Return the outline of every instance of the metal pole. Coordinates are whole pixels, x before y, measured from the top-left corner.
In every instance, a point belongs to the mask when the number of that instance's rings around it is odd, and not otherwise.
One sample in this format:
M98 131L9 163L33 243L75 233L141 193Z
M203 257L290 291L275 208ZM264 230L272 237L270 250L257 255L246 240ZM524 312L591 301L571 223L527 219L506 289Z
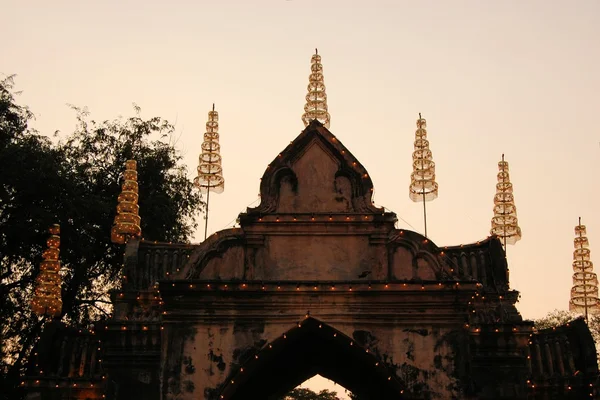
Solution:
M314 110L315 112L314 119L318 120L318 105L317 107L318 101L318 97L317 86L315 86L314 89ZM318 55L318 48L315 48L315 55Z
M583 280L583 284L584 306L584 310L586 324L588 321L588 311L587 298L586 277L586 272L585 268L584 257L582 253L581 259L583 272L582 272ZM580 229L579 236L581 239L582 235L581 230ZM581 225L581 217L579 217L579 225Z
M206 204L205 223L205 236L204 240L206 240L207 236L208 222L209 210L209 206L210 188L210 182L207 187L207 199Z
M423 201L424 219L424 225L425 237L429 237L427 235L427 217L426 210L425 191L425 183L423 180Z
M504 206L503 211L503 218L504 216L503 225L503 242L505 253L505 259L507 264L508 264L507 255L507 249L506 240L507 236L506 231L506 209ZM502 176L502 183L504 184L505 182L504 173ZM502 162L504 162L504 154L502 154ZM506 190L505 186L503 184L503 190Z
M423 199L424 221L424 231L425 237L428 237L427 232L427 224L426 203L426 195L425 184L424 163L424 155L422 152L421 157L421 161L423 190L422 195L423 193ZM422 119L421 113L419 113L419 119Z

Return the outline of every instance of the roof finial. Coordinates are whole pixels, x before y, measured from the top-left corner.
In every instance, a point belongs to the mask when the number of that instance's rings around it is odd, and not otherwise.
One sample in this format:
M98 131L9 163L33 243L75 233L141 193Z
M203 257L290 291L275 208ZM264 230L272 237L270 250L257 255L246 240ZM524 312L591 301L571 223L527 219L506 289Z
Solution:
M318 53L318 49L315 49L315 53L311 59L311 73L309 77L308 93L306 96L306 103L304 109L305 111L302 117L305 126L308 126L312 120L317 120L327 128L330 126L330 114L328 113L327 98L325 91L323 72L323 67L321 63L321 57Z

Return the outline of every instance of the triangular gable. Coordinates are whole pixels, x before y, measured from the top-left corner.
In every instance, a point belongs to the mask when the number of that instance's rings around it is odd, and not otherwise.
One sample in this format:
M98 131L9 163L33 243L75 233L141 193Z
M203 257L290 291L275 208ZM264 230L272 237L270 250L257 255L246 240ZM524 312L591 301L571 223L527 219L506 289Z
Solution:
M374 206L372 201L373 183L365 168L339 140L317 120L313 120L310 125L279 154L268 166L262 178L260 187L261 203L258 207L248 210L248 214L259 213L307 214L340 213L382 214L383 209Z

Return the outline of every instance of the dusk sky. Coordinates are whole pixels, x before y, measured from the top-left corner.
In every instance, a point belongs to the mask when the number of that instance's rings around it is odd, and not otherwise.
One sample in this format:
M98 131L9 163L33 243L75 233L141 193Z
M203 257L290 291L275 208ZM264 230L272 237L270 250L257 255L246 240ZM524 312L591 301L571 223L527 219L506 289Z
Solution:
M428 235L439 246L476 242L489 236L498 163L503 152L508 160L523 239L507 249L512 287L522 292L518 308L525 318L537 318L554 309L567 309L571 285L573 241L578 216L587 225L592 257L600 271L600 129L600 0L558 1L348 1L268 0L242 1L3 1L1 74L16 74L16 90L23 91L17 100L35 112L34 127L46 135L74 130L75 114L66 104L88 107L93 119L101 120L133 115L133 101L142 108L142 117L161 116L176 124L176 146L183 151L191 179L196 171L207 114L214 101L219 115L225 186L224 194L211 196L210 233L233 225L237 215L258 200L259 180L269 162L305 127L301 120L310 70L310 58L316 46L322 56L332 132L368 170L375 187L375 203L398 213L398 227L423 232L422 206L408 198L415 125L419 111L427 120L440 197L428 205ZM202 219L195 240L203 239Z

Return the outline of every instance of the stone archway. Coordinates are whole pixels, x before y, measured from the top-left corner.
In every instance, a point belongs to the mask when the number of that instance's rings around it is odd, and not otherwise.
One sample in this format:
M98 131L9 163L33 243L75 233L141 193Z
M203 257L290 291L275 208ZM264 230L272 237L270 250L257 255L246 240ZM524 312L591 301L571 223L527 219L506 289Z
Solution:
M141 371L138 353L129 349L146 347L148 333L153 333L152 352L147 354L144 370L158 372L161 400L275 399L317 373L368 399L526 399L528 373L531 369L526 353L532 325L522 320L515 306L519 292L509 291L503 247L496 237L473 244L442 248L420 234L395 227L396 215L372 204L373 184L367 171L339 140L315 121L269 164L261 180L260 204L239 215L239 227L216 232L199 245L173 244L133 241L128 244L125 273L129 283L115 299L115 319L106 326L111 337L106 345L120 350L103 358L119 368L125 360ZM137 317L144 298L153 298L160 315L151 323ZM137 370L117 383L130 388L140 378ZM158 293L148 292L147 282L158 282ZM503 312L500 318L489 319L499 307ZM110 377L118 376L114 367Z
M397 378L395 373L387 368L378 356L341 332L314 318L308 317L273 341L264 345L257 353L248 355L247 360L226 380L220 395L221 399L237 400L248 399L272 399L280 397L306 380L317 374L334 381L355 393L370 399L386 400L397 399L413 399L406 390L404 383Z

